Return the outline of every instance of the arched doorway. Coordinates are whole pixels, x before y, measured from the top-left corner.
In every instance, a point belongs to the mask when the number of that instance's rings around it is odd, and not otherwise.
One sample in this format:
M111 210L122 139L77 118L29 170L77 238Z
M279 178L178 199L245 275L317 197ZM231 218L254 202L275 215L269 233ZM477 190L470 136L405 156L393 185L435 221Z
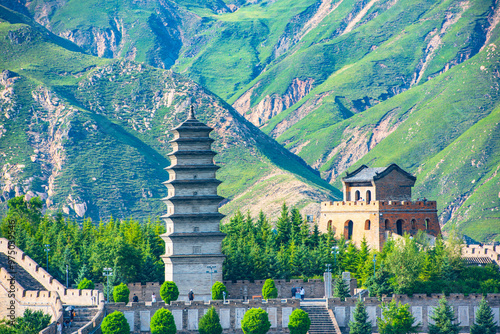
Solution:
M348 220L350 221L346 221L344 225L344 236L346 240L350 240L352 239L353 229L353 224L352 220Z
M405 222L401 219L400 219L396 221L396 233L400 235L403 235L403 222Z
M372 191L368 190L366 192L366 201L367 203L371 202L371 192Z
M413 219L411 221L411 229L414 230L416 229L416 221L417 220Z
M360 199L360 192L358 189L355 193L355 201L359 201Z
M385 219L384 224L384 226L383 226L385 230L387 230L389 226L390 222L389 219Z
M430 219L428 218L426 218L424 222L425 230L428 230L429 229L429 225Z

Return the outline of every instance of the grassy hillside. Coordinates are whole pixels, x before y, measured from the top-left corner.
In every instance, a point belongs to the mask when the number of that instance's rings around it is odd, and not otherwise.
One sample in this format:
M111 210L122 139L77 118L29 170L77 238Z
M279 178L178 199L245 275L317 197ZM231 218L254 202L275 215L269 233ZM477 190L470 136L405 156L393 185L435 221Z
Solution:
M169 164L166 154L170 151L168 130L185 119L187 106L195 105L199 118L215 128L217 163L223 167L217 176L224 181L220 188L221 194L231 200L231 207L222 210L229 214L237 208L257 212L262 208L270 214L277 212L284 199L303 208L322 199L334 198L338 191L323 180L305 163L258 130L224 102L200 86L178 75L131 61L103 59L64 49L28 24L0 22L0 48L4 50L0 64L2 75L0 82L2 116L1 123L0 152L4 158L2 176L3 201L20 193L43 196L48 209L60 209L72 215L89 216L97 220L111 216L144 218L159 214L167 208L159 199L167 194L161 184L168 177L163 168ZM262 202L262 194L254 194L259 201L250 203L238 197L243 191L257 184L268 193L274 193L274 198ZM290 199L283 179L295 181L299 186L300 194Z

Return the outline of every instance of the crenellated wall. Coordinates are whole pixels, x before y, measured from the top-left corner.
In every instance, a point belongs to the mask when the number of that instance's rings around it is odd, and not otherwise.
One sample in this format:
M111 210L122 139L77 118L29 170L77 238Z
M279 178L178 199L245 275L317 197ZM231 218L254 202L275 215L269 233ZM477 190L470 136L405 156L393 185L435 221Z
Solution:
M419 328L419 332L428 332L428 325L433 322L429 317L433 314L434 308L438 306L439 300L443 295L439 294L433 294L430 296L423 294L416 294L410 297L406 295L395 295L392 297L383 297L381 301L376 298L364 298L364 303L371 322L375 330L377 318L381 318L381 310L380 306L382 302L387 303L393 299L404 304L410 304L410 310L415 317L417 322L423 325ZM470 332L470 326L475 322L475 316L479 303L483 296L480 294L473 294L466 296L462 294L450 294L446 298L453 309L458 320L461 324L461 332ZM344 334L348 332L348 323L352 320L357 298L346 298L345 302L337 298L328 299L328 308L332 310L339 326ZM494 313L494 321L500 324L499 316L500 308L500 294L488 294L486 298Z
M0 238L0 251L9 257L9 261L12 260L42 285L46 290L27 291L16 280L17 273L15 267L7 268L0 267L0 318L4 318L9 316L12 310L7 308L14 304L14 317L22 316L26 308L45 311L43 312L51 315L53 323L41 332L45 334L56 334L55 322L63 320L63 304L78 306L86 306L97 305L99 310L94 319L80 330L80 334L85 334L90 332L100 324L104 315L104 295L97 290L66 289L64 285L59 282L55 279L15 245L4 238Z
M260 300L243 300L213 301L208 302L200 301L187 302L181 301L173 301L169 306L162 302L153 303L149 302L127 303L114 303L106 304L106 310L108 314L116 310L123 312L130 326L134 333L145 333L150 332L150 319L158 309L163 308L169 309L173 313L177 329L177 333L182 334L198 332L198 325L199 321L206 311L213 306L218 313L224 333L243 333L241 329L241 321L246 311L252 308L262 308L268 313L271 324L270 334L288 333L288 323L289 317L292 311L300 307L300 301L296 299L274 299L267 301Z

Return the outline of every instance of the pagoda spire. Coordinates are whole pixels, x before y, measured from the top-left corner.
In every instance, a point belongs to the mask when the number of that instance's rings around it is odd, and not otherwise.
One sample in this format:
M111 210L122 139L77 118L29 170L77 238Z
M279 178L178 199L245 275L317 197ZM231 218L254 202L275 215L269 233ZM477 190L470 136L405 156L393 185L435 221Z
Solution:
M191 105L189 110L187 120L194 119L196 119L193 105Z

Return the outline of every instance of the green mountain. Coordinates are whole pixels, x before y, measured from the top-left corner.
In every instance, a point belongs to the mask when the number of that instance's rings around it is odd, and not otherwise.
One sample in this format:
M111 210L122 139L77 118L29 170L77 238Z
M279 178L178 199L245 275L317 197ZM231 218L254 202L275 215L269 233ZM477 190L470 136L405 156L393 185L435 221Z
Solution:
M0 7L0 48L2 52L0 86L0 154L2 158L2 202L18 194L39 195L44 199L48 210L60 209L73 216L89 216L97 220L112 216L122 218L130 217L143 218L153 217L165 211L166 207L159 199L166 195L166 189L161 183L168 179L168 173L162 169L170 164L166 156L171 150L168 131L186 118L189 105L194 105L199 119L214 127L215 150L219 152L216 162L223 167L217 175L224 182L220 188L221 195L231 200L223 206L223 211L230 214L238 208L257 214L261 208L269 213L277 212L284 201L297 205L307 212L317 212L319 201L337 198L340 192L321 179L316 171L247 121L229 105L193 81L166 70L154 68L134 61L97 58L77 51L77 47L53 35L23 15Z
M395 162L418 177L414 198L425 197L438 200L441 220L446 231L454 227L481 241L500 240L500 201L497 172L500 167L498 159L498 60L500 4L493 0L224 0L160 0L138 1L114 0L37 0L30 2L0 0L0 4L39 23L30 25L52 42L70 50L95 56L89 57L96 65L81 65L89 74L112 64L138 64L124 59L170 70L193 80L233 106L241 115L318 171L332 185L340 187L340 175L362 163L380 167ZM278 181L262 177L246 164L233 169L233 165L221 170L221 178L228 181L227 196L234 199L225 206L229 212L249 201L262 201L266 191L288 185L286 192L294 188L287 178L327 188L311 171L288 173ZM53 92L72 106L106 114L114 122L125 122L121 104L103 94L104 103L76 81L70 84L57 84ZM141 123L127 123L129 129L160 153L158 141L142 139L153 133L138 128ZM236 119L238 115L226 103L213 98ZM48 85L49 73L35 75L36 79ZM130 113L141 115L139 104L130 104ZM280 172L289 165L271 162ZM247 174L241 179L223 173L241 173ZM125 88L105 81L111 90ZM124 90L122 95L135 95L137 91ZM262 136L257 130L238 118L246 126ZM6 20L14 24L10 14L6 14ZM79 85L79 91L65 86Z

